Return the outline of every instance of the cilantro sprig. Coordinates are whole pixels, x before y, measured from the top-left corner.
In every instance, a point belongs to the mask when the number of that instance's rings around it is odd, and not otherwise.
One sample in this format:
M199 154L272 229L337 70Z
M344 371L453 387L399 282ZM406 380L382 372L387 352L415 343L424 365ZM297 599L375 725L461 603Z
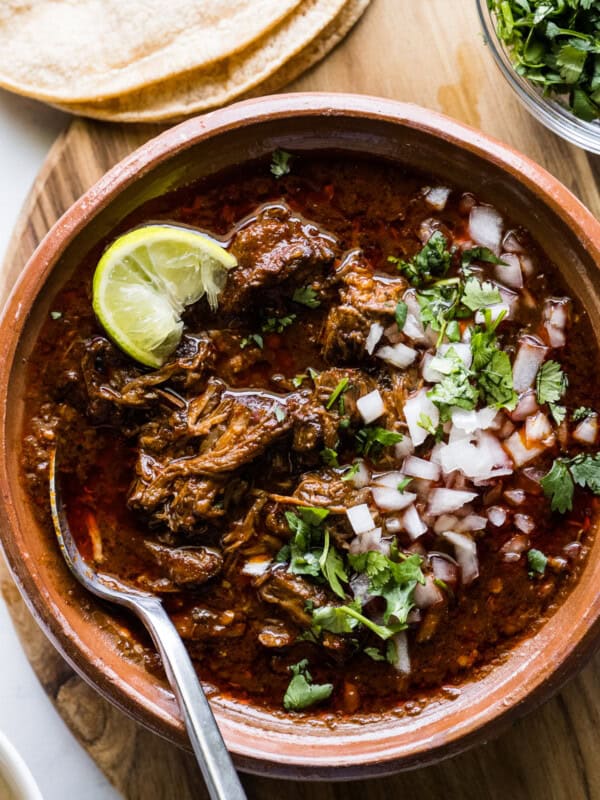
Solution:
M452 258L452 252L448 250L446 237L439 231L434 231L429 239L422 249L407 261L399 257L389 256L388 260L395 264L397 268L413 286L420 286L430 281L436 277L444 277L451 266Z
M279 179L285 175L289 174L293 157L290 153L282 149L278 148L273 152L270 167L270 171L273 176Z
M554 461L552 467L540 482L545 495L551 500L551 510L563 513L572 509L575 485L591 490L595 495L600 495L600 453L594 454L581 454L572 458L559 458Z
M547 403L555 422L560 425L566 416L566 410L565 406L559 404L568 387L568 379L559 363L553 360L549 360L543 364L538 371L536 378L536 392L538 403Z
M293 675L283 699L284 708L289 711L299 711L310 707L329 698L333 691L333 685L328 683L324 684L317 684L313 683L312 677L308 669L308 659L304 659L294 665L290 665L289 669Z

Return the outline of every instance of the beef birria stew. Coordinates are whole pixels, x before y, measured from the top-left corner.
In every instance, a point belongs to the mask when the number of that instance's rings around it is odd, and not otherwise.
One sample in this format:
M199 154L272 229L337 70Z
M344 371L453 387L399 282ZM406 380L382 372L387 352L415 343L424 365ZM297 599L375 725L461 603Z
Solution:
M25 480L51 536L46 469L50 447L59 444L61 483L70 524L85 558L103 573L114 574L161 597L203 680L224 696L286 714L336 715L419 712L431 699L446 700L502 659L521 638L532 635L569 592L585 563L597 517L600 471L595 375L599 361L590 322L542 248L510 213L467 191L385 161L335 153L276 153L272 159L235 168L149 202L123 221L110 240L152 224L197 230L229 254L230 267L209 304L205 296L183 308L178 345L157 367L143 366L114 343L92 310L92 278L102 251L91 253L56 297L29 366L22 463ZM134 649L150 670L161 670L156 655L133 623L128 623Z

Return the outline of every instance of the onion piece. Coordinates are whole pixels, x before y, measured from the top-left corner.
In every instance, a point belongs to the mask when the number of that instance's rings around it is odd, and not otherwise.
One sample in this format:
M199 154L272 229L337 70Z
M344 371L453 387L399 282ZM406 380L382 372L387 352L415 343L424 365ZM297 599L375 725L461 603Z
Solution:
M369 588L370 578L364 573L356 573L350 578L349 585L355 600L358 600L362 606L374 598L369 592Z
M264 574L272 563L272 558L263 558L261 559L252 559L244 563L241 572L246 575L253 576L259 576Z
M407 636L405 631L401 631L393 636L390 641L394 644L394 656L391 662L392 666L399 672L405 674L409 674L411 670L411 665L409 653Z
M379 486L397 490L398 485L404 481L406 476L405 476L404 472L398 471L389 471L391 472L377 473L372 475L372 482L375 486Z
M395 445L395 456L399 459L408 455L412 454L414 451L414 446L412 440L410 436L404 433L402 440Z
M508 253L523 253L525 252L524 248L519 239L516 231L511 230L506 233L503 242L503 246L504 250Z
M403 522L406 532L413 541L417 539L427 531L427 526L421 518L415 506L411 505L406 510L403 516Z
M472 207L469 219L469 234L475 243L481 246L487 247L499 256L502 236L503 220L499 213L494 208L484 205Z
M386 345L380 348L375 354L376 357L381 359L391 365L400 369L404 369L414 362L417 356L417 351L400 342L392 346Z
M440 474L440 470L439 465L435 464L430 461L413 456L410 456L405 460L402 471L406 474L405 475L430 481L435 481L439 480Z
M539 411L537 413L527 418L525 424L525 438L528 447L539 442L548 443L546 440L553 435L552 426L547 416L543 412Z
M404 529L402 518L394 516L395 517L389 517L385 520L384 524L385 528L389 533L396 534L402 532Z
M480 429L486 429L491 426L498 414L497 409L490 407L485 407L478 411L459 408L453 408L451 412L451 417L453 425L470 434Z
M549 349L536 337L525 335L520 341L520 345L513 366L513 383L515 391L519 393L523 392L532 387L539 369L545 359Z
M555 348L564 346L566 343L565 329L568 321L568 315L570 303L568 298L552 298L545 301L543 313L544 326L548 335L548 339L551 346Z
M505 524L507 516L506 510L500 506L491 506L488 510L488 519L491 524L496 527L500 527Z
M415 317L411 312L407 316L402 332L407 337L413 341L419 343L423 343L427 341L427 338L422 324L419 318Z
M355 462L355 464L358 468L354 475L350 479L350 481L355 488L361 489L369 485L371 478L371 474L364 461L361 459Z
M467 585L474 581L479 575L479 571L476 542L468 536L464 534L451 531L446 531L441 535L454 546L456 559L461 569L461 578L463 585Z
M444 597L441 591L436 585L431 575L425 577L425 584L417 583L414 590L413 597L415 606L420 609L426 609L433 605L442 602Z
M528 445L524 439L523 433L522 429L516 431L504 441L503 445L508 452L517 469L532 460L542 453L545 448L541 443Z
M451 190L446 187L440 186L438 187L433 187L428 190L425 195L425 199L428 204L440 211L444 209L451 192Z
M509 501L510 505L517 506L524 504L526 500L526 492L522 489L512 489L504 492L504 498Z
M596 442L598 435L598 418L595 413L589 415L578 424L573 433L573 438L577 441L583 444L593 444Z
M505 556L510 555L516 555L517 559L511 559L517 561L521 554L530 548L530 541L528 536L523 534L517 534L505 543L499 551Z
M458 583L459 579L459 566L455 559L445 553L434 552L429 554L429 558L435 578L445 583L450 589L454 589Z
M502 253L501 258L502 263L495 266L495 276L503 283L515 289L521 289L523 286L523 278L520 260L517 254L511 253Z
M514 515L513 520L516 527L523 533L528 534L532 532L535 527L535 524L531 516L524 514L518 513Z
M530 389L521 394L517 405L512 413L510 413L510 418L514 421L523 421L528 417L536 413L539 409L535 390Z
M461 533L465 532L478 531L484 530L487 526L489 520L485 517L474 514L470 514L457 521L455 528L456 531Z
M431 420L433 426L437 427L439 420L439 410L427 396L427 390L423 388L415 394L408 398L404 406L404 413L406 421L413 444L417 446L423 443L429 434L426 430L419 425L419 420L422 414Z
M397 511L402 510L412 504L418 497L415 493L406 491L401 492L396 488L390 488L382 486L372 486L371 489L373 500L380 509L386 511Z
M446 357L449 351L453 350L463 363L468 370L470 368L473 360L473 356L471 348L469 344L464 342L457 342L453 343L447 343L441 344L436 354Z
M477 493L443 488L433 489L430 494L429 499L428 513L435 516L457 510L477 497Z
M384 327L378 321L371 324L365 345L366 351L370 355L374 352L375 347L381 338L384 332Z
M361 534L373 529L376 527L373 517L367 504L365 503L347 509L346 514L353 530L357 534Z
M359 398L356 402L357 408L363 419L366 424L373 422L385 413L385 407L379 390L375 389L370 393Z
M349 549L350 553L355 554L364 553L372 551L376 551L389 556L391 549L391 541L382 539L382 528L376 528L355 537L350 543Z
M446 530L452 530L459 520L459 518L453 515L443 514L437 518L433 526L434 532L440 535Z
M513 473L512 465L500 443L494 435L485 431L481 431L477 433L476 444L473 444L470 438L462 438L442 446L440 453L441 466L445 474L458 470L471 479L481 481Z

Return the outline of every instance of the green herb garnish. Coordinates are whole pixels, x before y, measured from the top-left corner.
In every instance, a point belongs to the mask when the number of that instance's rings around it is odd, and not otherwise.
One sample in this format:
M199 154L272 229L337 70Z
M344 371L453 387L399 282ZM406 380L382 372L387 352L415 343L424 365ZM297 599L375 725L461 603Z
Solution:
M348 389L349 383L349 378L344 376L338 383L330 395L326 404L326 409L330 410L338 398Z
M379 456L383 447L391 446L400 442L403 438L402 434L384 429L380 427L371 427L367 426L359 430L356 435L356 442L358 453L366 456L371 455L374 459Z
M439 231L434 231L429 239L422 249L408 261L390 255L388 260L396 265L398 269L413 286L420 286L430 281L436 277L444 277L451 264L452 252L448 250L446 237Z
M296 318L295 313L280 317L268 317L261 327L262 333L281 333L294 322Z
M403 301L398 301L395 311L395 318L399 331L402 331L406 322L408 312L408 308L407 304Z
M262 349L264 345L263 337L259 334L249 334L248 336L243 338L240 342L240 349L244 349L252 344L253 344Z
M534 549L530 549L527 554L529 570L529 574L532 578L536 574L540 575L544 574L548 559L540 550Z
M314 684L311 675L308 670L308 659L304 659L289 668L293 675L283 699L284 708L289 711L297 711L305 709L330 697L333 690L333 684Z
M573 412L572 417L573 421L576 422L582 421L591 415L595 414L595 411L588 407L583 406L579 407Z
M291 153L278 148L273 153L270 168L271 173L277 178L281 178L282 177L290 172L290 163L293 158Z
M292 300L309 308L314 309L318 308L320 305L320 301L314 288L310 286L306 286L301 288L297 288L293 293Z
M563 513L572 509L572 503L575 484L590 490L596 495L600 495L600 453L595 454L583 454L570 458L559 458L555 460L550 470L540 482L545 495L551 499L551 510Z

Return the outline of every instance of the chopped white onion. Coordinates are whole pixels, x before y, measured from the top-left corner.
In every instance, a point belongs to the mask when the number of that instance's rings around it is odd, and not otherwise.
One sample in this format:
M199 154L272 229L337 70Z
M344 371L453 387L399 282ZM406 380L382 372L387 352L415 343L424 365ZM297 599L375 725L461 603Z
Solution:
M409 674L411 670L410 656L409 656L407 635L405 631L401 631L393 636L391 640L394 646L394 657L391 663L398 672L405 674Z
M524 490L520 489L512 489L504 492L504 498L509 501L510 505L518 506L524 504L526 500L526 494Z
M364 573L356 573L351 578L349 582L350 588L355 600L358 600L362 607L374 597L368 592L369 588L370 578Z
M244 575L255 576L263 575L268 569L273 560L269 558L265 558L260 560L256 559L252 559L244 563L241 571Z
M384 331L384 327L378 322L373 322L370 327L365 346L367 353L371 355L382 336Z
M386 345L380 348L374 355L387 363L400 369L404 369L414 362L417 356L417 351L400 342L392 346Z
M447 514L443 514L437 518L433 526L434 532L438 534L442 534L445 530L453 530L455 526L459 521L459 517L452 515Z
M404 407L404 412L406 421L413 444L417 446L423 443L428 435L427 431L419 425L419 420L422 415L430 419L434 427L437 427L439 420L439 410L427 396L427 390L423 388L420 391L408 398Z
M573 433L573 438L577 441L583 444L593 444L596 442L598 435L598 418L595 413L588 416L578 424Z
M464 534L451 531L446 531L441 535L453 545L457 562L461 568L461 577L463 585L467 585L473 581L478 577L479 573L477 550L475 541L468 536Z
M457 521L454 529L458 532L464 532L479 531L485 529L489 520L485 517L474 514L470 514Z
M476 445L468 438L459 439L442 446L440 454L441 466L446 475L458 469L470 479L485 480L509 474L513 471L511 463L497 438L492 434L485 431L478 431Z
M502 253L501 258L502 264L496 265L495 272L496 277L503 283L513 288L518 289L523 288L523 278L520 260L517 254L511 253Z
M413 341L419 343L423 343L427 341L424 328L419 318L415 317L412 313L407 314L405 323L402 331L404 335Z
M543 412L539 411L537 413L527 418L525 424L525 436L528 447L532 443L545 442L552 433L552 426L547 416Z
M521 533L514 536L503 545L500 551L505 557L505 560L518 560L521 554L530 548L530 541L528 536Z
M432 576L428 575L425 579L425 584L417 583L413 593L414 603L416 607L423 610L443 601L443 595L440 589L436 585Z
M382 539L382 532L381 528L376 528L357 536L350 542L349 551L353 554L358 554L373 551L381 552L385 555L389 555L391 551L391 545L390 541Z
M403 472L408 476L419 478L430 481L437 481L440 476L440 469L438 465L430 461L413 456L409 456L405 461L403 467Z
M412 440L410 436L404 433L402 440L395 445L395 456L399 459L405 456L412 454L414 451L414 446Z
M524 251L523 245L521 244L515 231L510 229L506 234L503 241L503 246L504 250L508 253L523 253Z
M357 466L357 470L350 480L355 488L360 489L369 485L371 478L370 472L363 460L359 460L355 462L355 466Z
M483 205L472 208L469 219L469 233L474 242L479 245L486 247L493 251L497 256L500 252L500 246L502 237L503 219L493 207Z
M428 554L435 578L444 582L452 589L457 585L458 581L459 566L455 559L445 553L437 552Z
M468 370L471 366L473 357L471 348L469 344L464 342L458 342L454 343L442 343L438 349L437 354L445 357L450 350L453 350L455 353L461 360Z
M413 503L418 498L415 493L406 491L401 492L396 488L390 488L382 486L372 486L371 491L374 502L381 510L388 511L397 511L402 510Z
M485 407L478 411L458 408L452 408L451 417L453 425L469 434L473 433L477 430L487 429L492 425L498 413L497 409L490 407Z
M367 504L365 503L347 509L346 514L352 528L356 534L361 534L366 532L375 528L375 522Z
M406 476L405 476L404 472L398 471L390 471L382 473L373 474L372 478L372 482L375 486L379 486L397 490L398 485L404 481Z
M496 527L501 527L506 522L507 514L506 510L500 506L491 506L488 510L488 519L490 523Z
M457 510L477 497L477 493L443 488L433 489L429 496L429 500L428 513L434 516L451 512Z
M379 390L376 389L368 394L358 399L356 403L357 408L363 419L366 424L373 422L385 413L385 407Z
M516 513L513 518L515 526L523 533L528 534L532 532L535 527L535 524L531 516L524 514Z
M486 316L489 316L494 323L500 316L503 319L509 319L511 310L509 304L505 302L500 302L488 306L483 310L478 310L475 315L474 319L477 324L484 324L486 321Z
M403 522L406 532L413 541L417 539L427 531L427 526L421 518L415 506L411 505L406 510L403 516Z
M539 369L546 357L548 350L538 338L527 335L521 339L519 348L513 366L513 381L514 389L519 393L523 392L532 387Z
M522 393L514 410L510 415L510 416L513 421L523 421L528 417L536 413L539 409L535 390L531 389Z
M434 359L434 357L430 352L426 352L423 358L421 368L422 375L424 380L429 383L437 383L443 379L443 374L432 368L431 363Z
M568 320L569 299L565 298L553 299L547 299L544 305L543 318L545 327L550 345L555 348L564 346L566 343L565 328Z
M426 192L425 198L426 202L437 210L442 211L445 207L451 191L449 188L440 186L431 188Z
M517 469L532 460L542 453L545 449L542 444L527 444L523 435L523 429L516 431L504 441L503 445L508 452Z
M388 517L385 521L385 526L386 530L390 533L395 534L402 532L404 528L402 519L399 517Z

